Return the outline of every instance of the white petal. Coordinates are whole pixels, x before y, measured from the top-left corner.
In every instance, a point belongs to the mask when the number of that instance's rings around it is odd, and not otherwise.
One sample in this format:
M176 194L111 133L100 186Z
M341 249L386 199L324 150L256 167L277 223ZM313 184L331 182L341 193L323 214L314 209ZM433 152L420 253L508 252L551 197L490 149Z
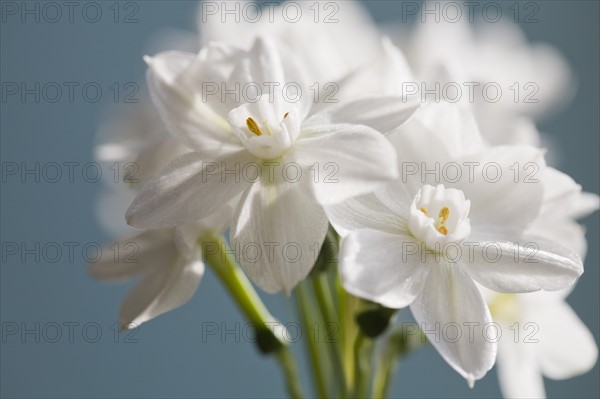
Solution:
M447 153L453 158L464 156L468 154L479 152L483 149L483 141L474 117L467 109L447 102L437 102L427 103L419 108L407 124L403 125L399 130L406 133L414 132L411 134L425 134L429 137L430 146L442 145ZM428 146L422 149L425 151L430 147Z
M543 290L553 291L566 288L573 284L583 272L583 265L578 255L573 251L558 244L540 237L530 236L514 237L492 236L472 235L469 239L470 248L463 248L461 257L463 266L476 281L488 288L498 292L516 293Z
M340 235L347 235L349 232L361 229L372 229L392 233L405 230L407 223L405 219L395 214L388 208L373 194L366 194L324 208L331 223Z
M591 214L596 211L600 208L600 197L594 193L582 192L579 197L575 201L575 203L571 210L570 217L577 219L585 217Z
M251 182L244 177L242 171L247 165L256 165L256 161L247 151L241 151L212 162L203 162L198 153L189 153L177 159L167 166L160 175L154 178L144 185L142 189L127 211L126 216L128 224L140 228L153 228L170 227L209 217L223 205L229 202L241 193Z
M95 156L99 162L106 163L106 168L116 162L135 162L137 169L135 176L122 176L122 178L144 182L153 176L173 159L190 151L191 150L169 134L153 104L149 102L138 108L119 110L100 126L95 151ZM104 176L110 179L113 176Z
M420 256L414 254L420 247L414 238L406 234L392 234L374 230L359 230L351 233L342 240L340 255L340 270L343 286L349 292L357 296L383 305L390 308L400 308L408 306L415 298L423 287L430 265L421 261Z
M147 59L149 66L147 77L151 97L163 121L171 133L189 147L202 152L205 158L210 160L220 155L239 149L240 145L230 130L225 115L219 113L222 103L219 95L211 95L202 92L209 89L194 84L194 80L203 80L198 75L206 69L215 67L206 60L202 60L203 52L197 57L193 54L177 52L166 52ZM219 85L213 80L207 80L212 84Z
M180 257L175 257L142 279L125 299L121 307L119 321L121 328L125 329L135 327L147 321L184 304L193 296L204 273L204 265L200 259L187 262Z
M348 103L343 103L326 108L307 119L304 124L305 127L335 124L357 124L367 126L377 131L385 134L398 127L408 120L418 108L420 104L414 100L408 100L402 97L375 97L371 98L364 98Z
M566 302L561 301L550 306L538 306L533 309L525 316L526 320L537 323L539 328L538 335L539 343L530 345L536 345L540 363L544 376L553 379L567 379L590 371L596 363L598 355L598 349L594 338L592 334Z
M459 132L455 129L435 129L426 124L433 124L425 116L438 119L452 119L450 118L443 118L444 110L428 104L419 108L412 117L403 125L387 136L396 151L398 159L398 171L400 178L377 192L377 196L389 207L398 213L407 211L408 207L421 187L426 184L453 186L434 173L426 173L426 171L440 170L449 163L456 160L452 151L462 153L467 147L481 141L477 129L466 129ZM458 123L454 119L452 123Z
M261 93L269 94L271 89L278 94L273 96L273 109L276 114L282 116L289 111L289 107L298 107L300 119L304 120L309 113L312 103L312 93L307 86L304 75L294 63L294 55L287 52L285 48L276 45L274 41L266 37L258 37L254 43L251 50L243 57L238 62L228 81L228 87L234 87L238 85L242 88L249 88L249 92L241 91L248 97L241 102L252 102L258 92L255 88L259 87Z
M474 381L482 378L493 365L496 357L496 345L493 340L484 338L482 328L491 322L491 316L481 294L468 275L457 266L444 263L440 263L431 268L423 289L411 306L412 313L433 345L447 362L472 385ZM462 332L459 338L454 332L458 330ZM473 335L469 331L469 326L473 326ZM454 328L458 325L460 329Z
M540 175L546 166L542 151L534 147L524 146L496 146L485 150L475 155L462 158L456 161L460 164L467 162L477 162L472 171L472 179L463 178L455 187L463 190L465 197L471 201L471 208L469 216L474 230L479 228L486 231L505 230L512 230L521 232L532 222L536 219L540 212L544 190ZM515 169L519 170L517 175Z
M545 217L541 216L531 225L527 232L532 235L542 237L560 244L564 247L568 248L577 253L582 260L585 260L587 249L587 243L585 235L586 231L585 228L569 218L561 219L556 219L549 216Z
M173 257L176 256L176 250L173 244L173 230L153 230L143 232L139 234L108 245L102 248L100 259L96 262L89 264L89 270L92 276L99 279L110 281L124 281L142 273L148 273L170 262Z
M571 207L579 196L581 192L581 186L576 183L571 177L551 167L546 167L543 171L540 176L544 189L544 195L541 213L550 215L554 218L568 216Z
M374 194L377 198L380 201L396 215L404 220L408 220L410 212L410 207L415 195L418 193L418 189L413 192L412 188L408 183L403 183L401 179L398 179L391 182L382 188L375 191Z
M270 182L265 178L250 187L244 195L234 217L234 224L230 233L237 259L244 270L253 281L266 292L272 293L283 291L288 295L295 285L307 276L315 262L328 227L327 219L321 206L313 202L301 193L298 186L280 179Z
M139 150L136 157L130 161L127 160L123 162L134 162L139 172L132 176L137 182L133 187L136 189L156 175L172 161L177 158L189 152L190 149L174 138L165 131L160 133L162 137L153 143L150 138L147 137L141 141L145 141L146 147Z
M535 398L545 398L545 392L542 374L536 354L535 343L514 342L514 338L508 325L501 325L504 333L498 344L497 368L500 387L504 398L510 399Z
M554 150L554 144L546 135L542 136L537 127L534 120L525 116L515 115L511 110L500 110L494 107L487 108L478 108L477 112L480 129L488 144L493 145L527 145L552 149L549 156L557 155Z
M246 52L238 48L220 41L213 41L202 48L196 57L189 69L182 77L181 84L194 91L195 98L208 105L221 117L225 117L231 109L240 104L233 104L228 100L235 99L235 96L225 94L228 87L222 87L227 80L240 60L245 56ZM209 87L214 84L219 86L217 93L213 94L215 86ZM205 95L203 98L201 94Z
M381 47L378 55L361 68L356 70L344 79L339 91L336 95L345 100L352 99L363 98L367 96L380 95L390 95L399 96L404 94L405 88L407 82L415 82L415 78L411 71L405 56L400 49L393 45L389 38L385 37L381 39Z
M311 188L315 199L322 204L333 204L355 196L371 192L385 183L397 177L397 164L395 152L390 144L383 135L367 127L358 125L331 125L315 128L302 132L301 136L294 145L290 158L299 164L303 170L303 180L307 186Z

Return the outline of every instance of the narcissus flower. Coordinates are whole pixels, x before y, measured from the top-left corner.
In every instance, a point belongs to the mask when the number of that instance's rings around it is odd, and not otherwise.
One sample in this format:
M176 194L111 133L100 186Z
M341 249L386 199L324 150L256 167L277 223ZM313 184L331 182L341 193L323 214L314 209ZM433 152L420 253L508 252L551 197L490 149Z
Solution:
M595 365L598 355L598 349L593 336L566 301L573 287L561 291L520 294L500 294L481 288L489 307L493 318L505 332L498 343L497 371L504 398L545 397L543 377L558 380L566 379L588 372ZM594 194L581 192L581 188L569 177L551 168L547 168L541 179L544 189L544 200L540 216L530 227L528 231L562 244L575 250L584 260L587 248L584 229L575 221L596 211L599 207L599 197Z
M173 134L195 150L175 160L145 186L131 205L126 215L129 225L140 228L167 228L207 217L223 204L241 195L231 227L231 240L241 265L249 276L266 292L289 291L307 275L314 262L328 225L323 206L369 192L397 176L396 156L392 146L382 134L399 126L415 111L416 105L400 97L370 98L334 106L312 114L313 93L306 88L302 75L294 65L293 54L279 51L272 42L259 38L249 52L218 44L208 46L197 55L182 53L164 53L147 60L150 67L148 77L151 94L163 120ZM258 87L266 91L249 98L245 89ZM215 94L214 89L229 89L229 94ZM282 92L287 87L294 90Z
M500 294L484 291L493 317L504 333L498 342L498 352L497 369L501 389L505 398L545 398L543 377L559 380L570 378L587 372L595 365L598 355L598 349L592 334L565 300L571 289L554 292L544 292L524 294Z
M525 232L539 215L544 199L543 185L535 178L536 172L545 170L543 151L525 146L485 147L472 117L459 107L441 103L424 106L401 129L389 136L395 146L400 162L400 178L374 193L327 208L332 224L344 237L341 249L341 274L344 287L351 293L391 308L401 308L409 305L414 316L443 358L471 384L484 375L494 364L496 349L493 337L486 337L482 330L493 320L475 282L499 292L513 293L560 289L570 286L583 272L582 260L575 252L545 238L530 235ZM439 330L456 323L465 332L459 340L439 338ZM474 334L465 334L469 325L479 328Z

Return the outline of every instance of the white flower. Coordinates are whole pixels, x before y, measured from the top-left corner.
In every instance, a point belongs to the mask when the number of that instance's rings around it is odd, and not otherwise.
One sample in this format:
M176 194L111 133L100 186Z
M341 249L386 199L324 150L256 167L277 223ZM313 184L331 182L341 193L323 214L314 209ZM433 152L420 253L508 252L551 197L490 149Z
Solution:
M435 330L456 322L465 330L468 323L474 323L481 328L491 321L490 314L475 281L495 291L512 293L562 289L572 284L584 270L578 254L552 241L526 234L526 230L538 217L544 196L543 185L525 177L522 170L524 164L543 171L545 167L542 151L526 146L485 147L472 117L459 107L441 103L424 106L403 126L389 137L395 145L400 163L400 178L374 193L326 208L331 222L344 237L341 250L341 270L343 285L349 292L391 308L400 308L410 305L412 313L439 352L449 364L472 384L491 368L495 360L496 345L478 330L471 341L464 332L462 339L455 341L436 338ZM516 164L521 171L517 181L513 172Z
M498 374L503 395L508 398L545 397L544 385L542 376L553 379L567 379L589 371L597 361L598 350L592 334L565 301L573 287L561 291L523 294L498 294L482 288L494 321L498 322L505 333L499 342L498 351ZM574 220L596 211L599 206L598 195L581 192L581 187L566 175L552 168L546 168L541 179L544 189L544 200L539 218L528 228L531 233L553 240L575 250L583 260L586 252L585 230Z
M90 264L90 272L94 277L111 282L125 281L137 276L141 276L140 281L124 300L120 309L119 322L122 329L134 328L145 322L185 304L195 292L205 271L201 250L197 242L199 234L221 234L231 217L231 207L223 206L210 218L199 222L183 225L175 229L160 229L146 231L106 246L103 250L99 260Z
M404 24L390 24L386 31L404 51L410 64L418 79L407 84L415 85L409 90L417 90L414 96L431 101L434 95L469 108L475 116L484 138L493 144L519 144L538 145L541 138L545 145L548 138L540 134L527 119L537 120L565 106L573 97L577 85L572 72L563 56L553 47L544 43L530 43L517 24L500 21L492 23L485 21L469 21L467 7L462 7L462 18L455 21L427 17L424 22L418 17L411 31L403 30ZM423 4L422 10L439 8L440 3Z
M505 22L471 24L466 17L454 23L447 21L443 18L437 22L429 17L425 23L418 22L406 50L409 61L423 79L433 78L442 67L450 80L458 83L469 82L478 82L482 84L493 82L501 86L504 94L498 103L488 103L493 108L498 109L499 105L519 114L538 116L550 111L561 103L571 98L574 90L573 79L569 66L557 50L546 44L528 42L526 37L517 24ZM515 101L510 87L516 83L522 86L530 82L536 84L538 89L533 97L540 102ZM524 90L520 94L529 94L535 90Z
M546 396L542 377L559 380L571 378L589 371L597 361L598 349L592 334L566 302L565 298L571 290L563 290L556 292L546 292L523 294L497 294L486 291L486 295L493 319L502 327L503 335L498 343L498 355L497 364L500 385L504 398L542 398Z
M258 39L249 53L217 43L203 49L198 56L182 53L164 53L148 60L150 67L148 77L151 94L161 116L173 134L195 150L172 162L160 175L146 184L127 212L128 223L138 228L161 228L174 226L209 216L221 205L241 195L231 228L231 239L243 269L266 292L289 291L310 271L327 228L327 220L322 206L369 192L397 175L395 154L390 144L379 132L388 132L403 123L415 110L415 105L399 97L371 98L330 108L309 116L313 95L305 91L292 103L279 92L284 85L293 83L302 90L304 80L293 64L293 54L280 55L272 42ZM233 97L207 96L207 81L227 88L275 85L275 90L244 102Z

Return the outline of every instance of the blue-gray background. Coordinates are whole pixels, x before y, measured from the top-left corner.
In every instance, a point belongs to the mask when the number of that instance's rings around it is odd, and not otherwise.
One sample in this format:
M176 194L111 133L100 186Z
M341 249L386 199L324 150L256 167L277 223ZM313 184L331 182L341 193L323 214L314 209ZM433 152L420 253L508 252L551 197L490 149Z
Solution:
M138 343L125 343L125 336L114 337L114 323L119 305L131 285L106 285L90 279L80 255L70 262L65 254L59 263L9 257L1 266L1 316L2 328L62 325L62 338L55 344L42 335L38 344L34 333L25 336L4 334L1 346L1 397L280 397L285 393L275 361L261 357L253 346L230 336L226 343L213 338L201 343L201 322L225 322L230 328L242 318L210 272L189 304L142 327L134 338ZM1 82L98 82L105 91L99 103L84 102L78 90L73 104L63 99L56 103L10 100L1 102L1 162L91 162L93 137L107 107L112 105L110 86L113 82L137 82L143 87L143 57L150 37L165 27L194 30L196 2L138 1L137 24L113 23L112 2L99 2L104 13L99 23L86 23L76 11L74 23L69 23L65 15L59 23L21 22L14 16L1 23ZM553 136L563 154L561 168L580 182L586 191L599 192L599 5L598 1L540 2L539 23L523 25L529 38L554 44L567 57L580 83L578 93L569 108L541 124L542 129ZM100 228L95 215L96 198L106 187L78 179L72 184L64 178L58 183L35 183L30 175L24 183L13 177L1 184L1 242L27 243L102 242L114 239ZM452 371L430 347L404 361L391 389L395 397L499 397L499 388L493 371L471 391L461 377ZM585 275L568 300L598 340L599 332L598 213L585 220L590 244ZM562 382L547 381L549 397L599 397L599 371L597 365L589 374ZM385 22L399 16L400 6L393 2L370 2L366 5L377 21ZM284 320L294 320L294 308L280 295L264 298L275 314ZM102 334L97 343L87 342L81 330L86 323L98 323ZM73 342L69 342L66 323L75 323ZM121 21L130 10L121 2ZM294 346L294 351L301 352L301 343ZM89 329L87 341L96 331ZM47 330L46 335L52 338L55 332Z

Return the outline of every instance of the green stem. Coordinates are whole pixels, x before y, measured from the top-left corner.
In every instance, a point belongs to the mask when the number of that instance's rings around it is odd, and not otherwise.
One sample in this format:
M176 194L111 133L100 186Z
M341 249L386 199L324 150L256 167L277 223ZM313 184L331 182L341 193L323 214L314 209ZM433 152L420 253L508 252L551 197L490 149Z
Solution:
M366 398L369 391L369 387L371 364L372 349L374 345L372 340L359 331L354 344L354 354L355 376L355 388L353 397L358 398Z
M286 347L282 347L276 354L280 364L282 366L286 380L286 384L288 392L291 398L296 399L300 399L304 397L295 360L291 351Z
M333 332L339 330L340 324L337 317L327 275L324 273L317 273L312 278L313 287L322 317L325 322L325 331L333 331L329 329L334 328ZM347 397L347 385L345 375L344 365L342 355L340 349L342 342L327 342L337 382L342 397Z
M198 238L202 250L205 262L209 265L226 288L249 321L265 331L272 331L273 327L279 323L270 313L243 272L231 256L231 252L227 243L221 237L209 235ZM286 383L289 395L294 399L303 397L300 381L294 357L288 347L277 337L272 334L278 344L274 346L277 357L286 377Z
M316 317L313 307L310 301L310 297L304 284L305 283L299 283L295 290L296 299L299 310L300 321L306 333L305 335L311 361L312 364L313 380L315 384L315 390L321 398L328 398L327 390L322 365L319 358L319 349L317 346L317 340L308 333L311 329L310 322L316 320Z
M394 362L394 352L390 350L386 350L381 355L380 361L376 369L373 384L373 399L382 399L388 397L389 383L396 367L396 362Z
M358 330L354 317L358 306L358 300L343 289L341 281L338 274L336 281L336 290L338 295L339 307L338 311L339 315L342 344L342 354L346 380L348 388L354 386L354 373L355 369L353 351L353 343L355 342Z
M400 329L392 332L386 339L385 344L377 365L374 378L372 397L375 399L387 398L391 379L394 374L400 360L423 345L426 339L421 330L416 334L412 333L407 335L402 327Z

